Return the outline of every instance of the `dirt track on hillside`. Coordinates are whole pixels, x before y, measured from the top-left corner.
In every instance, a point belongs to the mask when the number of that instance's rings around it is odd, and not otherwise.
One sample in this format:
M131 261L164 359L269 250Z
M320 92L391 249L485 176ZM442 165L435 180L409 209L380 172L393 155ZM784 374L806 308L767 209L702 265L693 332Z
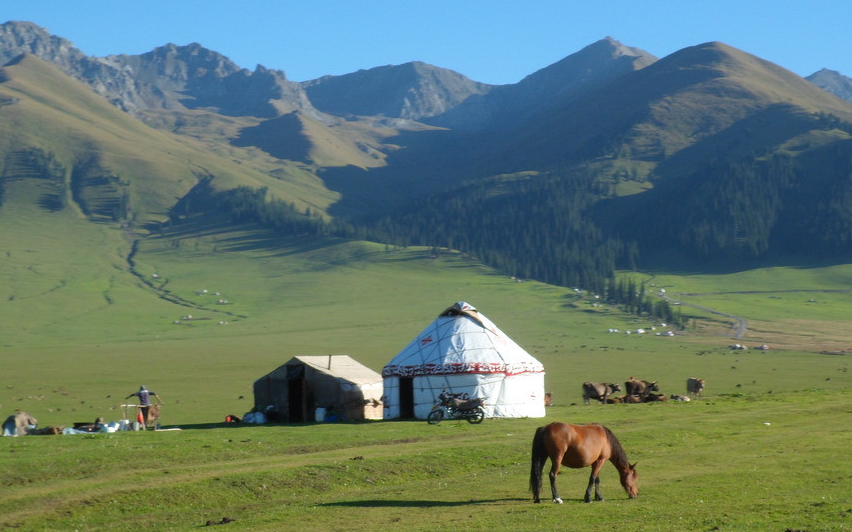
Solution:
M732 326L732 338L737 339L741 339L745 334L747 330L747 321L743 317L723 312L700 305L684 302L673 298L666 294L660 294L660 297L674 304L678 305L687 306L732 319L735 322ZM713 296L729 294L743 295L752 294L803 293L852 293L852 289L790 289L786 290L758 291L742 291L720 292L698 293L683 293L682 296Z
M732 338L737 339L741 339L745 334L747 330L747 321L743 317L723 312L700 305L698 305L677 300L665 294L661 294L660 297L673 304L695 308L703 311L722 316L732 319L734 322L732 326ZM687 295L700 295L698 294L684 294ZM703 294L707 296L711 294Z

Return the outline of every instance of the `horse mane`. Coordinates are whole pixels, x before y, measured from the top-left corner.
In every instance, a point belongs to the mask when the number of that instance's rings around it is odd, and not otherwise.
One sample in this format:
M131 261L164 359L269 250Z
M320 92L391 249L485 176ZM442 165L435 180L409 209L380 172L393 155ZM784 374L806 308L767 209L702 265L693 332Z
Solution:
M616 437L607 427L603 427L606 433L611 449L611 455L610 459L617 468L625 468L629 467L628 459L625 451Z

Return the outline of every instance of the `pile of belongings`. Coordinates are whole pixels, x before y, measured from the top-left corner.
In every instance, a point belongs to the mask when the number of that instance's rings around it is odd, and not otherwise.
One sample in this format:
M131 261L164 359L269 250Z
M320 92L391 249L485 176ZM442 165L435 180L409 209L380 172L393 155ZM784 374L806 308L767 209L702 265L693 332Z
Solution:
M18 411L16 414L10 416L3 422L2 431L3 436L12 436L10 437L29 434L36 430L37 424L37 420L32 416L25 412Z
M66 434L105 433L112 433L120 431L134 430L128 420L115 421L105 424L103 418L99 417L95 422L90 424L86 423L75 423L73 428L65 428L61 433Z

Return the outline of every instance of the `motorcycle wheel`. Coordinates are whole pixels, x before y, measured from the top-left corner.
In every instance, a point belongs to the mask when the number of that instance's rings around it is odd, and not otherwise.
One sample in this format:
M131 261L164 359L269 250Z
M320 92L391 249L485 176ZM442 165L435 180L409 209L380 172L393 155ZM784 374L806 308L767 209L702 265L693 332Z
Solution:
M471 416L467 418L468 422L472 424L479 424L484 420L485 414L484 410L479 406Z
M427 418L427 424L437 424L442 420L444 416L444 412L441 410L435 410L430 412Z

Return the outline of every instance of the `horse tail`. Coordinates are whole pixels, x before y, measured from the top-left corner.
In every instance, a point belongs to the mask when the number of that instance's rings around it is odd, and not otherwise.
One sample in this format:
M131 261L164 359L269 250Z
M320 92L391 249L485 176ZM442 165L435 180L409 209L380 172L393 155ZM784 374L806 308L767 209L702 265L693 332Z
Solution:
M548 458L544 443L545 427L539 427L536 431L532 442L531 463L529 486L537 501L542 482L542 473L545 463Z

